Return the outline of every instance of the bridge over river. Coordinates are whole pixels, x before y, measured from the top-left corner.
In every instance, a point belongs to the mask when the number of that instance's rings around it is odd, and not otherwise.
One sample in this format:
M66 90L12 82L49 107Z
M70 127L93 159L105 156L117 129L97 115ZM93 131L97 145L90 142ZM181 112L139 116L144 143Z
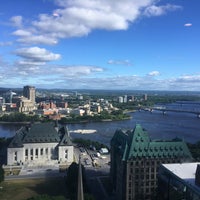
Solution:
M148 111L152 113L154 112L152 111L160 111L164 114L163 115L167 113L168 112L177 112L186 113L190 113L196 115L199 119L200 117L200 110L186 110L182 109L168 108L164 106L156 106L152 107L148 107L141 109L147 111Z

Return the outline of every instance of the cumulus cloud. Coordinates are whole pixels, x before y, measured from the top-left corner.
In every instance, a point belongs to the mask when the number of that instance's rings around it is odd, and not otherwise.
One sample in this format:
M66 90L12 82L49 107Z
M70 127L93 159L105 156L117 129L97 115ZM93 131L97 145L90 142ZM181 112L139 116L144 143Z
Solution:
M30 31L20 29L16 30L14 33L13 31L13 35L19 36L23 37L24 35L24 37L32 35Z
M60 54L55 54L43 48L35 47L31 47L29 48L21 48L16 50L15 53L16 55L21 57L25 59L26 60L32 61L35 62L47 62L57 60L61 58Z
M40 14L37 20L32 21L30 27L26 27L22 30L18 30L12 34L14 34L19 37L18 42L24 43L45 44L56 44L58 40L64 38L77 37L81 37L87 35L91 32L96 29L109 30L127 30L130 24L135 22L141 15L150 16L156 16L164 14L169 11L175 10L180 8L180 6L169 4L161 6L156 6L157 0L120 0L116 1L110 0L57 0L55 1L59 8L55 10L50 14ZM16 16L12 18L12 20L16 26L20 26L22 23L22 16ZM31 34L28 33L31 31Z
M39 44L54 45L58 43L57 38L56 40L53 36L49 35L50 36L46 35L31 35L29 36L22 37L16 41L19 41L17 42L28 44Z
M38 43L42 44L53 45L57 44L57 39L55 39L55 37L50 34L42 35L36 35L30 31L29 30L25 30L19 29L15 31L12 34L19 37L19 39L17 39L18 42L26 44L38 44Z
M159 76L160 74L160 72L158 71L152 71L150 72L146 75L153 76Z
M113 65L123 65L130 66L133 64L128 60L110 60L106 63Z

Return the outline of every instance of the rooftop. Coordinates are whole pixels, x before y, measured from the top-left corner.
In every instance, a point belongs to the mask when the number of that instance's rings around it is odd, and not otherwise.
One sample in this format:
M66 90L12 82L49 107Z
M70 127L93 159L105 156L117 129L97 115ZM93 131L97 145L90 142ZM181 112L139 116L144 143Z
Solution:
M179 179L180 179L188 185L193 187L194 189L199 191L200 193L200 187L195 184L195 177L197 166L199 164L200 164L199 162L197 163L186 163L166 164L161 165L168 170L168 171Z
M111 145L113 144L118 151L122 154L123 158L123 160L127 160L136 157L142 157L163 158L175 157L179 157L188 158L188 160L192 160L192 157L185 142L177 138L173 140L168 141L162 140L151 140L146 130L141 127L141 125L137 124L136 123L135 129L129 130L125 130L121 129L117 130L111 141Z
M163 166L175 175L181 179L187 180L190 179L195 179L195 176L197 165L200 164L200 163L177 163L173 164L163 164Z
M37 124L32 124L29 128L28 126L24 127L23 127L17 131L13 139L9 145L9 148L22 147L23 147L24 144L29 143L59 143L59 145L71 145L71 141L68 134L68 130L67 129L63 127L59 128L60 127L55 127L55 124L51 123L39 123Z

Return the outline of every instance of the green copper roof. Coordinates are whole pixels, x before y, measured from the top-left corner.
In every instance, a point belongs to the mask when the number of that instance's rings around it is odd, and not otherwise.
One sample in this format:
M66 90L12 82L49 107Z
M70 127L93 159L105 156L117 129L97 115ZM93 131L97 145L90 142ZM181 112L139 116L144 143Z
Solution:
M170 141L158 141L154 140L154 141L150 140L148 133L138 124L137 124L134 130L127 130L129 131L121 130L117 130L111 141L111 145L114 145L118 152L120 152L123 160L128 160L135 157L140 157L159 158L180 157L188 158L192 159L192 157L185 142L179 139L175 139Z
M42 123L38 124L33 124L30 128L23 140L24 143L38 143L45 142L43 143L50 142L59 142L60 140L59 136L57 132L52 123Z
M9 147L23 147L23 144L30 143L59 143L59 145L72 145L71 141L68 134L68 130L65 128L58 128L57 126L57 131L54 124L52 123L39 123L37 124L33 124L29 127L22 127L18 132L17 130L16 134L13 139L9 145Z

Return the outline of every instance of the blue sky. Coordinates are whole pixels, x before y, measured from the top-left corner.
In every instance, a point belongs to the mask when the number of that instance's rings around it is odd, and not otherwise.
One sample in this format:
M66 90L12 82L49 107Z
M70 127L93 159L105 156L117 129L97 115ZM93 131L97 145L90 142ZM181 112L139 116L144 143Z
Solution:
M200 91L200 14L199 12L200 4L199 0L105 0L19 0L15 1L11 0L3 0L0 9L0 87L21 87L28 84L33 85L37 88L91 89L103 89L158 90L181 90Z

